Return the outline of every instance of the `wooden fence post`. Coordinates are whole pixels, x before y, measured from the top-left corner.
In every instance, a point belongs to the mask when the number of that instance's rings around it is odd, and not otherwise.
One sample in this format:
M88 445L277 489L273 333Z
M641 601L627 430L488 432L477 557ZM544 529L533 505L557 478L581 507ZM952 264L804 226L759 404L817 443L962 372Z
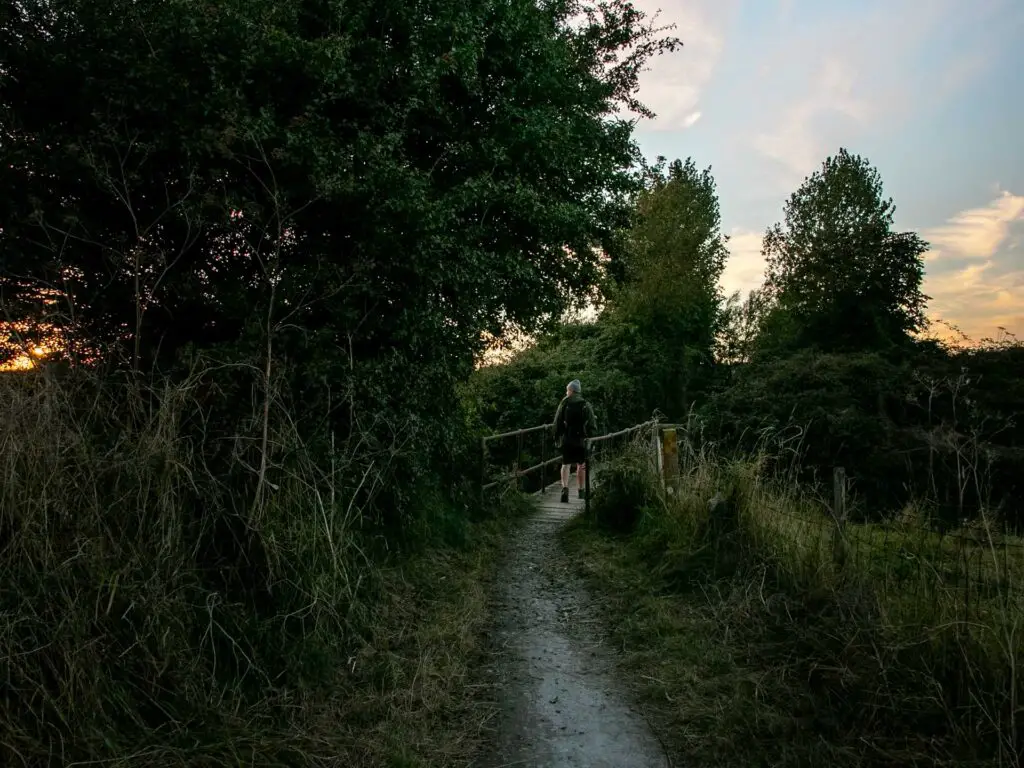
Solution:
M487 442L486 438L481 438L480 442L481 450L480 458L481 460L481 471L480 494L480 498L481 506L484 502L484 492L483 488L486 484L487 452L486 444Z
M849 545L846 537L847 501L845 468L836 466L833 471L833 506L832 511L834 522L834 526L832 546L834 563L841 568L846 563L849 553Z
M670 492L675 493L679 472L679 461L676 428L664 428L662 435L663 477L666 489Z
M545 463L547 459L546 442L546 430L541 430L541 449L540 458L541 466L540 473L541 477L540 486L540 492L543 493L546 488L546 465Z
M594 467L591 454L592 450L592 443L590 439L586 439L584 455L586 469L585 474L584 507L585 517L589 518L591 489L591 478ZM577 481L579 468L577 464Z
M523 440L522 430L517 435L517 452L515 465L516 487L516 491L522 491L524 482L520 471L522 464Z
M656 421L652 426L651 438L652 461L654 472L660 476L661 468L661 447L659 437L659 426Z

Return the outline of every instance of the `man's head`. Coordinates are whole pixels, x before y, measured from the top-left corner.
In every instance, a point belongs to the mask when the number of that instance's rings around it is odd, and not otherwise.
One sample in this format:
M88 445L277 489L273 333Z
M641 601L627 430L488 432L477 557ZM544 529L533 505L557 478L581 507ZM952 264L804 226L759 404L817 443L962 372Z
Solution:
M579 394L581 391L581 385L579 379L575 379L567 384L566 391L566 395L569 396L573 394Z

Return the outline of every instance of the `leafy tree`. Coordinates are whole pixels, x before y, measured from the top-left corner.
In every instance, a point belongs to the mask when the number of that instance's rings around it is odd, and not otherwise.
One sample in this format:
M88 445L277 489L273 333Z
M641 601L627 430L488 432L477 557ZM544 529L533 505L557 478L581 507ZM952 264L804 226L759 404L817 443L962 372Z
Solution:
M727 257L726 238L720 232L720 215L716 187L710 168L699 172L692 159L674 161L666 167L663 157L648 172L647 186L637 199L634 221L623 256L623 281L609 302L622 339L621 349L631 357L626 369L636 370L643 392L640 398L649 405L679 416L694 395L690 388L712 364L715 339L721 321L719 280Z
M595 403L602 429L617 429L648 418L656 408L673 417L682 414L707 380L704 373L710 366L719 317L719 279L726 254L725 239L719 232L719 212L714 180L709 170L698 171L692 160L667 165L663 159L644 171L645 185L636 198L631 227L620 231L619 250L608 262L616 276L605 284L606 304L594 323L567 323L548 332L506 364L488 367L476 373L473 390L483 421L495 429L509 429L550 419L551 399L557 399L567 380L581 376L587 397Z
M716 359L728 364L748 362L755 347L758 333L768 308L766 296L763 289L748 291L747 297L743 300L739 291L734 292L726 301L722 309L721 327L717 342Z
M306 415L329 413L341 434L375 434L383 450L398 429L428 458L454 445L455 382L468 375L485 331L498 335L507 323L531 330L582 295L599 277L597 249L626 223L639 178L632 168L640 157L624 109L647 112L636 99L637 76L650 57L675 47L626 0L473 3L439 0L411 4L400 0L238 0L137 3L132 0L25 0L13 5L0 31L0 295L11 318L58 325L126 368L173 370L194 353L214 354L260 372L256 382L267 390L273 378ZM221 386L229 394L247 397L251 382L232 375ZM438 466L459 465L443 454Z
M698 171L692 159L674 161L665 168L665 158L659 158L658 164L646 170L647 182L637 199L633 224L628 235L628 246L622 255L624 266L621 290L616 303L634 313L652 304L668 306L685 294L691 298L700 295L713 303L718 297L718 280L723 270L726 256L725 237L720 234L720 216L715 181L709 169Z
M928 245L915 233L892 232L894 206L891 199L883 198L881 177L867 160L842 148L836 156L827 158L821 169L805 180L785 205L785 222L768 228L762 248L767 262L766 289L776 308L766 327L768 340L788 337L791 343L831 348L876 349L903 342L926 325L924 311L927 298L920 291L923 272L922 256Z

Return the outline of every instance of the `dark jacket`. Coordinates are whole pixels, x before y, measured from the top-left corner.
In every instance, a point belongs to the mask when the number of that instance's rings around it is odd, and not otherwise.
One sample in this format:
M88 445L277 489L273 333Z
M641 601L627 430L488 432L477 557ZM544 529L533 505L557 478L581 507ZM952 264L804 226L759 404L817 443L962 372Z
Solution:
M562 399L556 411L554 422L554 437L557 444L561 444L562 439L565 434L566 428L563 418L563 414L566 403L570 400L582 400L584 404L585 423L584 424L584 439L596 436L597 424L593 409L590 403L584 399L580 393L574 393ZM579 444L584 444L580 440Z

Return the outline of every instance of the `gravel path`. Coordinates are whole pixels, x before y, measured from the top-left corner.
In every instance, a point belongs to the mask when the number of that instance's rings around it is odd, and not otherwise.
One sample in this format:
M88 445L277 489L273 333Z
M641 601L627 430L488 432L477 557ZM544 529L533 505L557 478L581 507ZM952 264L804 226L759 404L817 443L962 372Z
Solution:
M525 523L510 540L497 586L497 623L492 664L500 704L495 749L479 764L481 768L503 768L507 766L534 766L542 768L663 768L670 765L660 744L641 715L629 705L622 687L613 678L612 651L601 643L601 634L584 586L560 549L557 532L579 505L543 504L542 510Z

